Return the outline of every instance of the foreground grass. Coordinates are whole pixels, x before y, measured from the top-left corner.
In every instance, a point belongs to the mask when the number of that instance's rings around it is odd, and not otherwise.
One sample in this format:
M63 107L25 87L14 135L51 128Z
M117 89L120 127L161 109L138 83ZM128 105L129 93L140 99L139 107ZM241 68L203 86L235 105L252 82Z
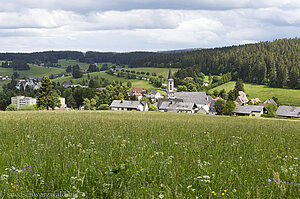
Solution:
M255 98L259 98L260 100L264 101L275 96L277 97L282 105L285 105L300 106L300 90L292 89L272 88L267 86L245 83L244 82L244 86L246 94L249 95L249 99ZM234 88L235 84L236 83L232 81L227 83L213 89L214 90L220 90L224 89L228 92L230 90Z
M124 112L41 112L28 112L0 113L0 188L2 195L33 192L38 193L58 193L62 191L79 194L88 198L197 198L299 198L299 131L300 121L270 120L247 118L235 118L195 115L158 113Z

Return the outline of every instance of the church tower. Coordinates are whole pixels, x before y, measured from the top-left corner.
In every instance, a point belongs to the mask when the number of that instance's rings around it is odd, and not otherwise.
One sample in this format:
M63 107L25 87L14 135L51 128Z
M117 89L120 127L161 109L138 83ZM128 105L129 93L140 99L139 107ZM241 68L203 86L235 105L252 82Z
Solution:
M169 69L169 73L167 83L167 97L172 97L174 93L174 81L172 77L171 66Z

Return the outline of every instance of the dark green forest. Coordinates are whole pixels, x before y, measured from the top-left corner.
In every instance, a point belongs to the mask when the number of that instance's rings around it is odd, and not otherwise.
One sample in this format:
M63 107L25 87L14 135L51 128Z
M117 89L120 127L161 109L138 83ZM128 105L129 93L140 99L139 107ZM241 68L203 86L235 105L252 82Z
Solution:
M102 52L95 52L89 51L85 53L77 51L48 51L44 52L24 53L0 53L0 60L5 61L22 60L28 63L36 64L40 64L42 63L46 64L51 67L58 67L54 64L58 63L58 59L64 59L77 60L81 62L88 63L101 63L110 62L116 64L128 64L132 61L137 59L141 59L150 56L157 55L160 53L148 52L132 52L124 53Z
M279 87L300 88L300 39L295 38L293 39L282 39L269 42L262 42L253 44L211 49L204 49L196 51L172 54L162 54L132 61L130 65L132 67L167 67L171 66L177 68L183 68L175 74L175 78L182 79L185 77L192 77L196 80L200 73L216 75L223 74L230 72L233 80L240 78L247 82L268 85L272 87Z

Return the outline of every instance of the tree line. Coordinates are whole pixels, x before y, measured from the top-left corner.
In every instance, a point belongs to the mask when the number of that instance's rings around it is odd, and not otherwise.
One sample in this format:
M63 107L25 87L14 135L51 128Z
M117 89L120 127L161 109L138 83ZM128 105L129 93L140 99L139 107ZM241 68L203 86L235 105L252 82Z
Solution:
M50 67L57 67L56 62L57 64L59 59L64 59L77 60L83 63L103 63L107 62L117 64L128 64L132 61L136 59L141 59L150 56L156 55L161 53L147 52L129 52L129 53L97 52L89 51L85 53L77 51L44 51L46 52L23 53L0 53L0 60L6 61L21 60L27 63L37 64L38 65L42 63Z
M224 74L230 72L233 80L240 78L247 82L267 85L273 87L279 87L300 88L300 63L299 59L300 45L300 39L296 38L292 39L282 39L271 42L270 41L251 44L220 48L208 49L204 49L196 51L172 54L162 54L160 55L147 57L142 59L134 60L130 63L130 67L168 67L171 65L172 67L183 68L176 73L183 74L187 77L200 74L200 72L208 75L209 73L213 75Z

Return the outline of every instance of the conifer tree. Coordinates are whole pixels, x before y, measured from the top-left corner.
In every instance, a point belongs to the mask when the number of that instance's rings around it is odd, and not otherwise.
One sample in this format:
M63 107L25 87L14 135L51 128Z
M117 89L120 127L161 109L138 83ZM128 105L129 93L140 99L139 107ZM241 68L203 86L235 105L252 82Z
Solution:
M45 108L49 109L50 108L54 109L56 106L60 106L60 102L59 97L55 90L53 90L53 86L49 77L45 76L42 80L41 85L37 99L37 106L40 108Z

